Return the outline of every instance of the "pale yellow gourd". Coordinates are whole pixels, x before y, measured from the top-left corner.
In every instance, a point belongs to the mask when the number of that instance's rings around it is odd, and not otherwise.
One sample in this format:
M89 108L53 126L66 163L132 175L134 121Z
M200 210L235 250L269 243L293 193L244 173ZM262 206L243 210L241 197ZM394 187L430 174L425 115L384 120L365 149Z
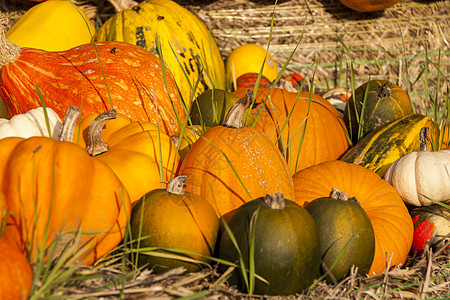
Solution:
M72 0L48 0L32 7L7 31L6 35L7 39L13 43L22 47L27 47L41 49L49 51L64 51L82 44L89 43L95 33L95 27L89 19L84 11L74 4Z
M27 113L15 115L10 119L0 118L0 139L13 136L16 137L28 138L34 136L41 136L57 138L61 127L61 121L58 115L50 108L46 108L47 116L45 116L43 107L38 107L27 112ZM49 127L51 133L49 134L47 126L46 118L48 118Z
M421 131L421 151L409 153L398 159L389 167L384 177L397 191L405 203L417 206L428 206L434 203L432 200L448 203L450 202L450 150L433 151L428 151L426 144L427 134L428 127L424 127Z

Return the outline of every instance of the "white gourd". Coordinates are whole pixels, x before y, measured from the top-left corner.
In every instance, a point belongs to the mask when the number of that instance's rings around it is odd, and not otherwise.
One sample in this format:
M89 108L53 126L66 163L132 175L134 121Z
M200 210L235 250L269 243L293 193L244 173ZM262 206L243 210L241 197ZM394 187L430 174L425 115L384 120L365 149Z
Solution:
M26 113L13 116L12 119L0 118L0 139L13 136L17 137L28 138L34 136L44 136L49 137L44 111L42 107L38 107L29 111ZM61 120L57 114L50 108L46 108L50 125L51 137L57 139L61 125Z
M395 161L388 169L384 177L398 192L404 202L416 206L428 206L434 203L431 199L445 203L450 203L450 150L444 150L431 152L427 150L426 144L421 137L421 151L409 153ZM428 131L422 127L421 134L422 138L422 131ZM428 134L424 133L425 137Z

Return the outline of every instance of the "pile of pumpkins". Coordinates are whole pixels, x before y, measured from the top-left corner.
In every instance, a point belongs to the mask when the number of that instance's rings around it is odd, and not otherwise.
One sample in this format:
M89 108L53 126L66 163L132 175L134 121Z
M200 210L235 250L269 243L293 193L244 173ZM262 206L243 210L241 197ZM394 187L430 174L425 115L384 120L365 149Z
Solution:
M229 281L246 293L288 295L302 292L320 278L336 284L356 266L359 274L372 276L404 265L411 250L423 251L427 243L437 247L443 243L436 232L449 234L449 210L434 202L450 202L450 150L442 150L448 142L448 125L440 127L427 116L413 112L407 93L399 86L386 80L370 80L345 97L345 107L341 112L326 99L307 87L305 79L297 73L282 77L272 56L262 46L246 45L236 48L224 63L212 36L202 21L172 0L149 0L119 11L96 31L91 25L75 29L69 37L55 40L39 31L28 34L25 26L35 27L39 10L68 9L65 26L90 23L83 12L68 0L50 0L34 6L8 31L8 19L0 19L1 93L4 107L0 121L0 258L0 299L28 297L33 278L31 264L42 258L49 262L62 254L68 241L76 246L76 262L92 264L115 250L127 234L131 235L135 263L160 272L183 265L190 273L219 260L221 270L234 267ZM427 214L437 214L443 218L430 220Z

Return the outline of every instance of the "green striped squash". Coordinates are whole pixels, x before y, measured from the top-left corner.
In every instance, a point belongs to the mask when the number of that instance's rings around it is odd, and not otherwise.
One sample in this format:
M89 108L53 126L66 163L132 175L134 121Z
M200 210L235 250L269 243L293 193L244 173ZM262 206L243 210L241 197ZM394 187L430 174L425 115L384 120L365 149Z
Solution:
M430 117L419 114L411 114L387 124L371 132L363 138L342 157L343 161L363 166L375 172L382 177L390 166L394 161L408 153L420 150L420 140L419 135L421 127L429 127L430 138L432 145L430 144L429 149L435 149L438 142L439 134L439 127L434 123Z

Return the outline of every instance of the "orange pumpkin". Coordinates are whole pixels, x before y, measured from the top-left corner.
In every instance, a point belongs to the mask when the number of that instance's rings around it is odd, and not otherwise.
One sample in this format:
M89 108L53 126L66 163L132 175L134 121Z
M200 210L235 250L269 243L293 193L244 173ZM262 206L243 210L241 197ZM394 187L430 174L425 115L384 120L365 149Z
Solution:
M374 172L361 166L336 160L322 163L312 166L300 171L293 176L295 196L295 201L303 206L317 198L328 196L331 189L336 188L347 193L349 197L354 197L359 200L361 205L371 220L375 236L375 255L369 272L370 276L383 272L389 263L389 267L398 266L404 264L412 244L414 228L412 220L404 203L394 188Z
M449 124L445 124L441 130L442 139L441 150L450 150L450 128Z
M0 188L5 195L8 210L15 213L7 216L7 225L5 231L13 245L29 255L31 262L51 245L55 247L53 255L57 256L70 241L81 250L84 246L84 251L79 253L81 262L91 264L117 246L123 238L131 208L129 195L115 173L103 162L89 156L84 149L71 142L73 131L78 115L69 113L70 117L64 121L62 141L46 137L32 137L27 139L11 137L0 140Z
M361 12L369 12L386 9L387 8L392 6L399 2L401 0L339 0L341 3L350 8L356 11Z
M179 157L176 147L169 136L159 130L157 125L147 121L134 121L122 114L118 114L114 109L100 114L90 114L81 120L76 130L77 134L73 136L73 141L86 149L90 155L106 163L117 175L126 188L130 196L132 204L151 190L163 188L178 167Z
M260 130L247 126L241 126L245 111L252 102L252 92L247 97L242 98L231 108L225 119L223 126L217 126L209 129L193 144L183 161L178 174L188 176L186 191L200 196L208 200L216 210L219 217L227 214L228 218L234 210L244 203L257 198L262 197L269 193L283 193L287 199L293 199L292 179L286 163L281 154L270 140Z
M254 120L258 117L255 127L268 136L286 158L292 174L311 165L321 162L340 158L349 147L345 125L338 111L325 99L317 95L306 92L297 93L288 91L282 88L273 88L263 87L258 89L254 106L251 113ZM242 98L247 89L239 89L233 93Z
M147 120L159 125L164 132L170 136L177 136L180 132L180 122L186 118L184 107L174 79L169 70L165 68L164 77L160 59L141 47L123 42L102 42L86 44L62 52L50 52L43 50L28 48L21 48L7 41L4 35L6 21L3 17L0 21L0 32L1 76L0 89L11 116L17 114L24 113L41 105L35 84L39 86L47 106L52 108L62 119L71 104L82 108L83 116L92 113L100 113L113 108L135 120ZM111 101L107 95L111 94Z

